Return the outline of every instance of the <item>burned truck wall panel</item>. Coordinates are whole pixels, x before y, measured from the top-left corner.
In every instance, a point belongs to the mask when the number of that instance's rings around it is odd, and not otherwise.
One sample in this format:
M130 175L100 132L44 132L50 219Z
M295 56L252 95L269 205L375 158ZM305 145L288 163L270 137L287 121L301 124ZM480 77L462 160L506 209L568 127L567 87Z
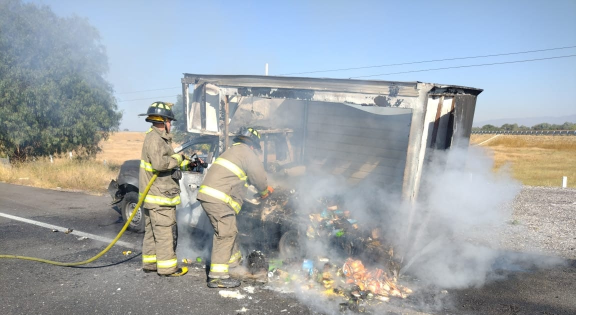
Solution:
M192 98L192 102L190 108L186 108L188 115L187 119L188 123L188 131L192 132L208 134L218 134L219 132L220 100L221 101L219 88L210 84L203 84L195 88Z
M435 108L435 114L433 111L429 113L432 117L434 113L436 118L433 118L433 122L429 123L428 131L429 147L435 149L446 149L451 145L448 142L450 136L451 140L452 133L451 114L454 108L454 97L434 96L428 99L428 108Z
M267 126L273 129L290 128L295 131L291 142L296 146L295 152L304 152L303 161L312 171L317 169L345 179L352 185L367 179L377 184L391 184L402 178L406 160L406 154L411 117L411 109L354 106L337 103L306 101L291 99L269 99L261 97L247 96L232 99L230 106L238 99L240 100L231 119L231 130L237 130L242 126ZM306 109L306 123L303 121Z
M181 84L193 84L197 87L207 82L222 87L228 86L237 88L237 92L228 94L240 94L246 96L252 95L262 97L281 97L301 99L307 99L310 95L310 100L315 100L337 102L343 102L343 99L321 99L327 97L334 97L346 93L363 94L367 96L367 100L361 100L358 104L365 103L370 106L376 106L375 101L369 103L369 99L388 100L398 97L414 98L420 96L416 86L418 82L393 82L389 81L332 79L323 79L292 77L257 76L245 75L212 75L190 74L185 73ZM293 92L294 96L283 95L278 91L287 89L304 92ZM396 103L387 101L391 104Z
M477 94L467 93L465 94L460 94L455 96L455 108L453 117L454 121L452 125L453 127L453 139L455 139L452 144L453 145L468 146L470 135L472 130Z
M267 126L272 129L279 129L288 128L297 131L301 131L304 125L303 120L304 110L305 112L306 101L293 99L270 99L261 97L245 96L233 98L230 104L230 116L231 120L230 125L230 129L233 133L243 126Z
M428 89L420 89L423 91L427 90L427 99L425 107L424 105L422 130L411 130L411 133L421 137L420 143L414 141L408 145L412 148L419 148L418 154L412 156L418 159L407 164L407 169L410 169L411 173L405 172L405 181L403 197L413 200L418 198L418 189L421 181L422 169L426 168L434 151L439 150L445 150L451 147L468 147L469 139L473 121L476 99L481 90L455 86L447 86L433 85ZM412 151L409 150L409 157Z
M283 139L288 139L291 154L296 162L310 169L318 169L334 176L344 178L348 184L369 183L390 187L407 199L414 200L417 196L422 174L430 153L437 150L444 150L452 146L467 144L473 120L476 96L483 90L465 87L416 82L362 81L353 80L254 76L232 76L183 74L182 85L194 85L194 96L186 105L188 131L218 136L220 140L226 139L223 133L227 126L230 138L240 126L249 125L258 126L273 137L281 137L276 130L285 129ZM225 119L226 111L230 115Z
M381 186L394 183L402 179L405 165L409 131L412 115L410 109L390 108L379 108L387 110L385 115L376 114L346 105L337 103L310 102L308 106L307 125L305 148L305 162L310 169L318 168L331 174L345 178L349 184L356 184L365 181L370 184Z
M430 91L430 101L439 100L438 111L441 115L437 115L430 135L431 141L430 148L443 149L458 145L463 146L468 145L468 141L471 132L477 96L481 91L462 87L436 86Z

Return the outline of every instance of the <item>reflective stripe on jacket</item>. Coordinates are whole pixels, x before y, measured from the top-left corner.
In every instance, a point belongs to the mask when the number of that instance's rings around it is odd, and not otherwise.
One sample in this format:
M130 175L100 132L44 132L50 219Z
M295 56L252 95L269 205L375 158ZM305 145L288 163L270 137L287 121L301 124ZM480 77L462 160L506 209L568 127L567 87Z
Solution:
M220 200L227 204L238 214L241 209L241 205L237 202L230 196L220 191L205 185L202 185L199 190L200 192ZM247 179L247 175L243 170L233 163L219 156L213 163L214 164L220 165L226 168L237 176L240 180L244 182L244 186L248 188Z
M257 190L262 192L267 189L267 175L262 162L254 150L244 143L236 143L219 157L210 167L201 185L209 188L200 189L197 196L197 199L210 202L223 202L227 204L237 213L240 211L249 184L255 186Z
M215 198L226 203L227 204L238 214L241 209L241 205L239 203L232 199L232 197L218 190L217 190L205 185L201 185L199 192Z
M172 170L176 168L183 162L181 155L175 153L171 145L172 141L172 136L163 130L160 130L153 126L147 131L143 146L140 164L139 181L139 190L140 194L145 190L152 176L156 173L159 175L153 184L144 200L144 207L148 209L154 209L160 206L174 206L180 203L180 190L178 181L171 177Z
M236 175L237 175L240 180L244 181L244 185L248 188L247 180L247 176L245 172L243 170L233 163L221 157L215 160L214 164L222 165Z

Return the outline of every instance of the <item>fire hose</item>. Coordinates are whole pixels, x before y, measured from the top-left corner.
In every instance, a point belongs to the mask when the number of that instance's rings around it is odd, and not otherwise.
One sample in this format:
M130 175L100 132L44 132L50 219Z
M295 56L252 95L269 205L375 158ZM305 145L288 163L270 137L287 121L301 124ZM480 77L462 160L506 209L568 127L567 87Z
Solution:
M112 248L117 241L118 241L129 225L137 212L138 211L150 188L157 177L158 174L154 174L150 180L145 190L139 199L132 213L127 221L121 230L112 242L103 250L93 257L84 261L76 262L61 262L32 257L12 255L0 255L0 258L14 259L18 259L34 261L60 266L69 267L78 266L90 263L96 260L102 256Z

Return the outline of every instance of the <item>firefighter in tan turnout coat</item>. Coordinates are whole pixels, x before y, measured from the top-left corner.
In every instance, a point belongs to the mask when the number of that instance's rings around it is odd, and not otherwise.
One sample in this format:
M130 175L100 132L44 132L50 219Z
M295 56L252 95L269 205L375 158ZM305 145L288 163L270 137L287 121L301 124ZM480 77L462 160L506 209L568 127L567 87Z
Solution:
M142 253L143 268L144 272L156 272L161 276L181 276L187 272L187 268L178 268L178 261L176 255L177 232L176 217L176 205L180 203L180 195L179 180L181 176L180 168L185 169L190 164L190 160L185 160L181 154L176 154L172 148L171 122L175 120L171 107L174 104L162 102L154 102L148 109L146 114L142 114L138 116L147 116L146 121L153 124L146 134L143 146L140 165L139 180L140 197L154 174L159 174L144 199L143 208L145 216L145 234L143 242Z
M238 233L236 217L240 210L247 192L248 185L254 185L260 193L263 199L267 197L273 192L273 188L267 185L267 174L260 159L254 150L260 150L260 134L253 128L243 127L234 139L234 144L215 160L206 175L199 190L197 197L210 220L215 232L214 233L210 269L208 276L208 287L215 288L230 288L239 286L241 281L230 277L230 267L236 267L240 265L242 255L236 238Z

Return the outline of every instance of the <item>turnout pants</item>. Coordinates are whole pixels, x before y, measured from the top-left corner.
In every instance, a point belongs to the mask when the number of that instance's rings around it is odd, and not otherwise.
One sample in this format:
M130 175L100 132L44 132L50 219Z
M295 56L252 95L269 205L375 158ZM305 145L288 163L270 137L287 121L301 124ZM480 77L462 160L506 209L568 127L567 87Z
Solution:
M178 262L176 255L177 235L176 214L174 206L162 206L155 209L143 209L145 216L145 233L142 250L143 268L147 270L155 270L160 274L171 274L177 271Z
M238 265L241 259L241 253L237 241L237 236L238 232L235 212L225 203L214 203L201 200L201 205L209 218L214 230L213 243L211 255L211 261L209 275L210 278L229 278L229 266Z

